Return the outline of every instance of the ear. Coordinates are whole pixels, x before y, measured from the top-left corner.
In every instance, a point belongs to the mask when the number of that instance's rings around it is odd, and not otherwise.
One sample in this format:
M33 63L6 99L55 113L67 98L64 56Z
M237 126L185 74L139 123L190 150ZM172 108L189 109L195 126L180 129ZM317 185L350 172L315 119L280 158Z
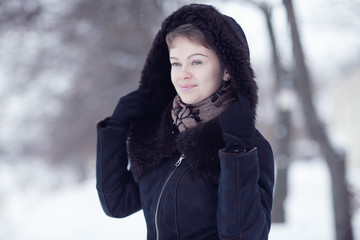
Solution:
M227 70L225 68L223 75L223 79L224 81L228 81L232 78L231 77Z

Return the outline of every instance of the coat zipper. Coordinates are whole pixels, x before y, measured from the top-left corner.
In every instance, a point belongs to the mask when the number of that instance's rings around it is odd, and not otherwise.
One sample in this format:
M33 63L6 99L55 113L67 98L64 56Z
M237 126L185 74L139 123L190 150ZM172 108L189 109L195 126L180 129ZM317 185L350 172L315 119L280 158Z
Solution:
M158 213L161 199L165 188L172 175L173 175L176 169L181 165L182 161L185 157L183 153L175 164L171 172L168 176L163 186L159 195L156 207L155 216L155 224L156 240L159 240L159 236L158 221L157 223L158 217Z

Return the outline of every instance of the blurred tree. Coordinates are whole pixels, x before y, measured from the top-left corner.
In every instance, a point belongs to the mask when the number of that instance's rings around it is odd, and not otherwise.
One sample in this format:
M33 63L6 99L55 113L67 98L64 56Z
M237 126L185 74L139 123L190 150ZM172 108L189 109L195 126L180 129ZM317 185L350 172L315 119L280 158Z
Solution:
M294 81L294 85L301 102L306 128L310 136L319 144L322 154L328 165L330 172L332 187L332 194L334 211L336 235L336 240L352 240L353 236L351 223L350 206L348 186L346 179L345 157L345 153L334 150L336 149L332 145L323 124L320 120L314 106L311 88L311 79L305 61L296 20L295 12L293 7L292 0L283 0L286 10L290 27L293 47L294 63L295 64L294 69L295 76Z
M288 169L291 162L290 146L292 125L291 120L291 112L293 107L291 102L287 95L293 93L292 78L291 73L283 65L279 56L276 39L272 22L271 15L272 7L268 4L262 3L258 5L264 14L272 49L272 56L275 79L275 103L277 114L277 120L275 124L275 136L276 144L274 149L276 158L276 179L273 208L272 213L272 222L285 222L285 211L284 207L287 194L288 178Z
M350 206L348 185L346 181L345 154L335 150L334 146L332 146L325 130L324 125L320 120L314 106L311 88L311 81L305 61L296 21L295 14L291 0L285 0L283 1L287 14L291 32L291 36L293 48L294 66L290 72L293 76L290 78L281 63L277 53L277 48L271 21L271 9L267 3L251 0L242 0L257 6L265 15L271 43L276 84L276 94L281 96L281 92L285 89L294 86L301 103L303 114L305 121L305 127L310 137L315 140L319 144L321 152L329 167L332 185L332 195L334 207L334 214L337 240L349 240L353 239L351 222ZM278 117L277 126L279 126L284 134L280 134L277 139L275 157L277 164L277 170L274 203L274 207L272 215L274 222L284 222L284 201L287 191L287 170L289 162L289 145L291 124L290 121L290 108L278 105Z
M276 177L272 217L272 222L281 223L285 223L285 200L287 195L288 175L288 169L291 162L290 146L292 125L291 120L291 112L293 107L288 95L293 93L292 73L286 69L279 56L278 46L272 21L272 7L269 3L250 0L242 0L255 6L264 13L270 42L271 43L272 63L274 71L275 86L274 93L274 98L276 110L276 118L274 136L275 144L274 149L276 165Z
M36 103L29 103L18 130L29 131L15 143L20 146L22 154L42 156L52 164L68 164L77 169L80 179L84 179L89 172L89 164L94 164L95 154L95 122L110 114L121 96L137 87L147 52L164 16L163 0L142 1L138 0L84 0L51 2L39 0L13 0L11 1L0 1L0 34L8 35L7 42L16 41L8 60L12 63L8 74L11 78L7 85L7 91L24 96L37 94ZM27 135L31 137L25 141Z
M61 114L49 124L49 131L51 138L48 154L56 161L60 162L67 161L79 166L85 177L87 172L86 164L93 161L95 157L95 123L105 116L110 115L119 97L137 86L142 66L155 33L163 16L162 1L154 0L149 1L131 0L118 1L114 0L79 0L74 3L66 14L62 16L61 21L56 26L64 43L74 52L74 62L77 66L70 88L63 97Z
M10 1L2 0L0 2L0 24L1 30L4 30L4 28L16 26L19 27L27 27L35 22L42 13L42 6L38 0L26 0L28 1L20 0L14 0Z

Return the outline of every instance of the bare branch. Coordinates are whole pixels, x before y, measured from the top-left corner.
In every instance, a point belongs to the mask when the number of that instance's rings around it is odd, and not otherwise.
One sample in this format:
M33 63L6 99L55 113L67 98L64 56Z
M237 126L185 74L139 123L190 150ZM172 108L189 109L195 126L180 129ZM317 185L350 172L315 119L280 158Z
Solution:
M26 1L20 0L13 0L11 1L0 1L0 23L1 28L8 26L12 27L13 26L19 26L23 27L33 23L41 14L43 10L42 6L38 0L30 0Z

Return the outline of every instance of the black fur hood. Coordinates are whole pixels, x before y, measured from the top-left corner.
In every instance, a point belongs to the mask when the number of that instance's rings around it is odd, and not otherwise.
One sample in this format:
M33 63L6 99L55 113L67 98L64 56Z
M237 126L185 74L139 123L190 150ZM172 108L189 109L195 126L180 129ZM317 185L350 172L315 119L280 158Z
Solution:
M130 131L129 146L129 155L134 176L138 179L143 173L156 166L163 159L177 152L186 151L188 155L197 156L196 152L205 150L210 154L204 161L194 160L193 167L198 169L203 167L206 174L215 178L219 171L218 163L213 163L215 157L218 161L217 150L223 145L218 120L211 121L203 126L197 127L179 134L172 124L170 113L170 105L176 94L170 78L170 68L169 53L165 38L170 31L183 24L189 23L200 29L219 58L232 77L232 86L247 97L255 117L258 99L257 92L258 88L254 78L254 74L251 67L249 50L245 35L239 25L231 18L222 14L212 6L199 4L191 4L182 7L164 20L149 52L141 75L140 88L152 88L152 101L149 118L143 119L133 125ZM209 142L205 139L214 139ZM212 161L210 165L208 161Z
M250 64L249 51L245 35L241 27L231 18L220 13L213 6L198 4L191 4L183 7L178 10L165 19L160 30L155 37L153 44L148 54L142 73L140 87L153 88L153 101L156 106L157 110L161 112L168 102L173 99L176 94L174 87L172 85L170 75L171 66L169 60L169 53L165 38L168 33L177 27L183 24L189 23L200 29L204 34L210 45L215 51L232 77L232 83L238 91L248 97L253 112L255 112L258 99L257 92L257 85L254 79L254 74Z

